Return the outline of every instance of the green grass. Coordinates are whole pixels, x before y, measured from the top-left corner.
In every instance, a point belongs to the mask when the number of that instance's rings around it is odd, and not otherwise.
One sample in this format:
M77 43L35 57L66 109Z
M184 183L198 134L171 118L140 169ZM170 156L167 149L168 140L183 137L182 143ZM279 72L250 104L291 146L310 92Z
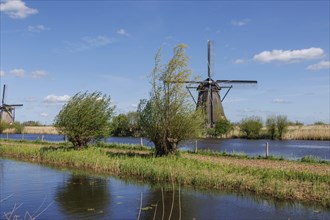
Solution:
M187 152L180 152L181 156L154 157L150 149L136 145L119 145L109 144L100 146L99 144L80 150L75 150L71 147L48 143L48 145L43 144L16 142L13 142L0 145L0 156L6 157L17 158L40 163L55 165L61 167L84 169L100 173L105 173L125 177L131 177L155 183L169 183L173 182L198 188L226 189L240 191L249 191L259 195L270 196L276 198L285 200L310 201L318 202L324 206L330 207L330 173L324 174L314 172L301 170L297 171L288 169L270 169L247 166L244 165L244 161L257 160L247 158L246 155L239 154L235 156L225 153L203 152L196 154L211 159L209 161L201 161L185 157L185 155L192 154ZM242 161L243 162L238 164L212 163L211 158L219 158L224 157L224 158ZM305 164L305 166L322 166L327 169L329 164ZM294 164L301 162L290 162Z

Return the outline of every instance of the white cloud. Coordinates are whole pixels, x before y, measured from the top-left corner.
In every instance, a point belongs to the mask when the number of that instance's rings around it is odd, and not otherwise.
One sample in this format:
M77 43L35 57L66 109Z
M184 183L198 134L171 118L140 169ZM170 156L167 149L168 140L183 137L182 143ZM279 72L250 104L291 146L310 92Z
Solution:
M44 99L43 101L44 103L53 104L62 103L67 102L70 98L70 96L66 95L61 96L57 96L52 94L51 95L47 95Z
M37 71L33 71L31 74L31 77L35 79L45 77L48 73L46 71L42 70L35 70Z
M253 59L257 61L268 63L274 61L285 62L300 61L314 59L320 58L324 56L324 50L320 48L315 48L313 47L308 49L294 50L280 50L264 51L260 53L255 55Z
M232 25L237 26L243 26L249 23L250 21L250 19L246 18L247 19L237 20L232 20L231 23Z
M21 0L5 0L4 2L0 4L0 11L5 13L6 14L10 17L14 19L23 19L31 15L38 13L38 10L36 9L30 8L25 5L25 4L26 3Z
M276 98L272 100L273 103L280 104L287 104L291 103L291 101L285 100L280 98Z
M42 112L40 115L42 117L48 117L49 115L49 113Z
M236 64L241 64L245 62L245 60L243 59L237 59L233 62Z
M118 31L117 29L117 34L123 35L126 36L130 36L130 34L124 29L119 29Z
M24 69L14 69L9 72L15 76L15 77L22 78L24 77L26 72L25 71Z
M0 70L0 77L3 77L5 74L6 73L2 70Z
M101 36L93 37L85 36L87 37L83 37L80 41L75 43L67 42L70 51L73 52L81 51L99 47L105 46L113 42L112 41L112 40L106 36Z
M38 25L34 26L28 26L28 31L32 32L37 33L48 30L50 30L50 28L48 28L43 25Z
M313 70L316 71L314 70L329 69L330 67L330 61L320 61L320 62L316 64L310 65L306 68L309 70Z

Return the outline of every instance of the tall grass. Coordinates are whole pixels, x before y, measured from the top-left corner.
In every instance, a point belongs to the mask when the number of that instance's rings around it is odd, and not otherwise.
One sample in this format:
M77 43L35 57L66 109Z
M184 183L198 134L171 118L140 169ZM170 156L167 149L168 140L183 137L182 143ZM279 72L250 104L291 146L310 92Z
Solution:
M284 139L304 140L330 140L330 125L310 125L308 126L291 126L289 127L287 132L284 136Z
M26 143L17 143L16 146L0 145L0 156L6 156L20 158L58 166L82 169L86 169L101 173L105 173L139 179L156 183L178 183L185 185L201 188L228 189L242 191L251 191L258 195L266 195L281 199L289 199L303 201L313 201L318 202L325 206L330 207L330 173L322 174L301 170L269 169L257 167L245 166L241 164L218 164L212 162L212 155L206 155L211 161L201 161L184 157L171 156L167 157L155 157L151 154L140 154L130 149L123 153L119 153L112 150L108 147L95 147L95 146L80 150L74 150L69 147L61 147L57 146L49 147L34 145ZM124 146L117 148L123 150ZM317 166L329 166L321 164ZM245 158L241 160L251 160Z

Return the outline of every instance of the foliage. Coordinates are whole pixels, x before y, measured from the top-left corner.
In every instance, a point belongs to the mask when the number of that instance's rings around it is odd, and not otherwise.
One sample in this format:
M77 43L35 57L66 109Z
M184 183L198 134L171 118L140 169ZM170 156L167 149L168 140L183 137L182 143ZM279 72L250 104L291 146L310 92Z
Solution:
M186 90L181 83L173 83L173 81L187 81L190 75L190 70L187 69L187 65L188 59L185 54L185 45L180 44L174 48L174 54L170 61L165 65L160 65L160 49L155 58L155 67L152 73L151 80L152 87L149 100L141 100L138 107L138 111L140 116L140 125L144 135L154 143L157 156L172 154L176 152L178 143L182 140L199 136L202 130L204 121L201 112L196 111L190 100Z
M313 124L315 125L325 125L327 124L321 121L318 121Z
M42 126L40 122L38 121L26 121L22 123L24 126Z
M120 114L117 116L113 117L111 124L112 130L112 135L117 136L138 136L140 130L139 125L139 116L137 112L129 112L126 114Z
M289 120L288 125L293 126L303 126L304 124L304 123L299 121L295 121L295 122L290 121Z
M3 133L4 130L8 128L8 124L6 122L2 121L0 121L0 133Z
M24 127L24 125L18 122L14 122L12 126L11 124L11 127L14 128L14 132L17 134L19 134L23 133Z
M286 116L281 115L273 116L275 115L267 117L266 124L267 130L269 137L273 140L279 138L277 139L282 139L287 130L287 126L288 127L290 123L287 118Z
M112 130L112 135L117 136L128 136L129 132L128 118L127 117L125 114L120 114L117 116L113 117L111 124Z
M86 93L78 93L71 98L66 105L64 105L62 109L56 117L54 125L58 130L61 133L67 136L69 141L76 147L74 148L85 147L90 141L97 140L109 136L111 131L110 128L110 121L113 114L114 108L110 106L111 102L110 100L110 96L102 95L102 93L98 92L89 93L85 92Z
M263 125L262 120L260 117L256 116L252 116L244 119L240 122L240 127L241 133L242 131L245 136L245 137L251 139L255 139L259 137L261 129Z
M282 115L278 115L277 117L276 115L276 124L278 135L278 137L281 141L282 139L284 134L286 133L288 125L289 125L289 122L286 116Z
M268 118L267 116L266 122L266 126L268 134L271 140L272 138L272 140L276 139L277 135L276 120L276 116L269 116Z
M232 126L229 120L221 118L219 120L215 122L214 131L215 129L215 136L221 136L227 134L232 128Z

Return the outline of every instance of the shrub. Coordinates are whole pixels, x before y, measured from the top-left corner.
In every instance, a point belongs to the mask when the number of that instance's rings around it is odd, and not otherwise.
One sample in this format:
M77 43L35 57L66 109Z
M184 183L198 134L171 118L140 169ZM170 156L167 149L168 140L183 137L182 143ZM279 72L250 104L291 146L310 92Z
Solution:
M229 120L221 118L219 121L215 122L214 131L215 136L220 136L224 135L229 132L232 128L232 126Z
M259 138L260 132L263 125L261 117L253 116L244 119L241 121L239 126L241 131L245 136L246 137L250 139L254 139Z
M276 125L278 134L278 138L281 140L282 139L284 134L286 133L288 125L289 125L289 122L286 116L282 115L278 115L276 118Z

